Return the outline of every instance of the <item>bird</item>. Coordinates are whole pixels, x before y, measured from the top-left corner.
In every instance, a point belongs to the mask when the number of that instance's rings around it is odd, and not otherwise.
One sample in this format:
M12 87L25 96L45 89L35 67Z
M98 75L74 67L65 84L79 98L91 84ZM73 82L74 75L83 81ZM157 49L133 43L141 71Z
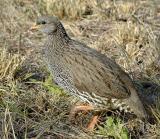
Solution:
M70 38L60 20L55 16L41 16L37 18L35 25L31 26L31 30L38 30L42 32L46 36L46 40L44 44L44 58L47 66L56 83L63 89L71 95L77 97L83 102L87 103L89 105L75 106L71 113L74 113L80 110L95 110L114 109L118 109L126 111L133 112L137 117L144 120L147 116L145 109L139 97L136 89L130 76L113 60L109 58L105 55L79 41ZM94 128L94 122L95 124L98 116L94 116L93 121L89 124L89 128Z

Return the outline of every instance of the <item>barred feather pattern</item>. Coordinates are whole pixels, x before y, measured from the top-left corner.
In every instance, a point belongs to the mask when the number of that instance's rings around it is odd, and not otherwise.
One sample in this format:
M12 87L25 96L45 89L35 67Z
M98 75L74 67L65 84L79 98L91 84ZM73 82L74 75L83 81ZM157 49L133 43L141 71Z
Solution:
M81 43L77 41L72 40L67 34L62 24L56 20L56 24L57 28L56 32L50 33L45 43L45 49L44 58L53 77L56 83L62 88L68 92L72 95L78 97L83 101L88 103L94 106L97 110L106 109L115 109L120 108L118 109L127 111L131 112L134 111L135 114L142 118L146 117L146 113L130 78L115 62L94 50ZM91 85L94 84L95 86Z
M123 110L127 112L132 112L132 110L128 105L124 103L124 100L113 99L109 99L101 97L95 94L94 93L94 92L89 93L87 92L79 92L78 89L75 88L70 71L65 64L63 66L63 61L61 64L60 60L63 56L63 51L60 50L63 49L62 46L66 46L69 41L71 41L70 39L65 32L61 32L57 34L61 34L62 35L53 37L52 34L49 37L48 35L48 39L45 44L46 49L45 50L45 54L44 58L52 75L53 76L56 83L61 87L72 95L77 97L84 102L86 102L96 107L94 108L97 109L107 109L105 108L115 109L120 108L118 109ZM57 43L51 43L56 41L55 37L57 38L61 37L65 38L64 41L57 41ZM48 58L48 55L52 57L53 58ZM59 27L62 28L62 27L63 26ZM54 48L54 49L51 48L55 47ZM53 40L54 38L54 41Z

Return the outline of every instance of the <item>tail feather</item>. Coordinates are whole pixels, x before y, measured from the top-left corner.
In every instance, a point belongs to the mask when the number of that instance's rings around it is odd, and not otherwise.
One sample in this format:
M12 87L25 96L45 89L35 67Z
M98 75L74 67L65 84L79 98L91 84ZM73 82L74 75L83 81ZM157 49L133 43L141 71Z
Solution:
M136 90L134 89L132 89L131 92L131 96L126 100L126 104L128 104L133 111L135 115L136 114L139 118L146 119L148 117L144 107L138 95Z

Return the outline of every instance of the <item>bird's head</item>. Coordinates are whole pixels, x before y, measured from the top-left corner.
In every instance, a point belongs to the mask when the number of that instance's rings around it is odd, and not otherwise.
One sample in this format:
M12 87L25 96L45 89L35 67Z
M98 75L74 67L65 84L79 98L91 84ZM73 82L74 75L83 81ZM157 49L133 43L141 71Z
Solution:
M34 24L31 28L31 30L38 30L48 35L56 33L59 28L63 28L60 30L63 30L64 29L61 23L57 17L53 16L40 16L42 17L38 17L36 22L35 25Z

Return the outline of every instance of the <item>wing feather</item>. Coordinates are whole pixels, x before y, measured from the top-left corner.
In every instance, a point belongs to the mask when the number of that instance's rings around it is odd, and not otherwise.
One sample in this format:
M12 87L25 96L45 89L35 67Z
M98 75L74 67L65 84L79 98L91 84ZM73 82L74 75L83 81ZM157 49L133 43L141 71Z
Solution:
M72 51L76 48L75 54L74 52L72 56L69 56L67 61L68 61L72 62L72 66L71 66L73 82L75 86L80 92L84 92L93 93L101 97L113 98L124 99L129 97L130 95L129 85L133 83L132 82L130 78L115 62L99 52L95 50L88 47L83 47L83 51L81 47L77 48L74 43L74 47ZM77 54L77 50L78 48L79 52ZM75 57L74 58L74 59L71 58Z

